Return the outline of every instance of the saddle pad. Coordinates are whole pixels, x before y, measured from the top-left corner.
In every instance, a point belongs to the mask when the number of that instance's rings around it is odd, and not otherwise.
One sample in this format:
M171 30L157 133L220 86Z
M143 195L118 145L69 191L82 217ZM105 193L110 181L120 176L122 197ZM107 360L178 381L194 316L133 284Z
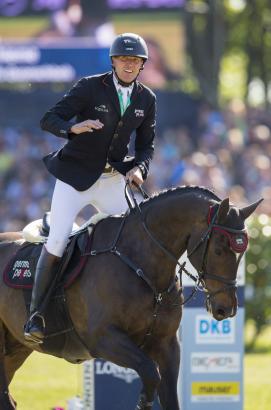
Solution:
M88 252L91 240L86 231L73 239L68 246L61 262L62 268L59 273L59 280L47 306L44 312L45 324L45 340L41 347L41 351L63 358L72 363L80 363L90 357L86 347L77 333L72 322L68 309L66 301L66 297L64 288L70 286L80 273L87 262L88 256L81 256L81 253ZM34 275L36 266L43 244L27 243L23 244L7 265L3 274L4 281L8 286L13 288L22 289L24 297L27 312L29 312Z
M41 243L37 244L26 242L11 259L5 267L3 274L4 283L9 287L21 289L32 289L36 267L41 251L43 244ZM84 267L87 261L87 256L81 256L81 252L78 246L78 241L82 241L80 237L84 235L87 243L86 250L88 250L89 243L90 241L87 233L85 232L74 238L70 243L61 261L62 271L59 275L60 276L62 285L66 288L72 284Z
M33 244L27 243L22 245L22 246L15 255L14 254L4 270L3 277L5 284L11 287L16 288L26 288L31 289L33 285L33 280L35 272L36 265L42 249L42 244Z

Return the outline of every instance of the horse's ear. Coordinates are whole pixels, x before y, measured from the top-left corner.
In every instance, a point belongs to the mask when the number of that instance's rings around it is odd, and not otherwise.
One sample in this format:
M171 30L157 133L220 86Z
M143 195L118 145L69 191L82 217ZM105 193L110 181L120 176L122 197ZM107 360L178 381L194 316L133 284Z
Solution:
M257 201L252 204L242 208L241 210L240 208L240 215L245 219L246 219L255 211L258 206L263 200L263 198L261 198L261 199Z
M229 198L225 198L220 204L218 209L217 218L217 223L223 224L225 221L229 211L230 206L229 203Z

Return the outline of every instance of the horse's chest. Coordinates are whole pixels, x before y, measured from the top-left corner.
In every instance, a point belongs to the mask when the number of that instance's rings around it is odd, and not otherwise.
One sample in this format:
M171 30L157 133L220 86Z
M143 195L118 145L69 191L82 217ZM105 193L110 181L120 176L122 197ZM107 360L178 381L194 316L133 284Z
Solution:
M153 316L152 320L153 326L153 333L159 336L166 336L170 334L175 334L178 329L181 318L181 311L177 310L169 312L168 310L162 309L161 310L157 312L157 316Z
M164 337L175 334L178 329L181 318L182 309L169 309L162 306L155 306L151 309L148 309L138 315L137 320L133 320L130 324L130 330L132 330L132 333L139 335L144 336L148 334L152 335L156 337Z

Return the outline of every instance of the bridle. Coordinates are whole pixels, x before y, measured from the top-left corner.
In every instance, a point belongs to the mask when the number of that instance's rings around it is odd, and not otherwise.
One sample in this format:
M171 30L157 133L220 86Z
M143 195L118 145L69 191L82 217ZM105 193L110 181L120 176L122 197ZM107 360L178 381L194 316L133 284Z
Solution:
M236 229L227 227L216 223L219 205L210 206L207 220L208 224L207 228L203 233L201 237L192 249L187 255L188 259L203 247L202 257L199 270L197 268L197 277L186 269L186 262L180 263L173 253L170 251L158 240L154 236L147 226L145 219L135 198L133 191L129 182L127 182L125 189L125 196L130 209L136 209L140 216L142 226L147 234L151 239L168 257L176 262L176 266L178 266L178 274L181 276L183 272L195 282L194 288L191 294L182 304L186 303L192 298L196 291L203 291L207 294L206 299L206 303L208 304L214 296L220 293L227 292L237 288L237 280L235 279L231 280L214 274L208 273L206 267L207 263L208 251L211 236L213 231L217 231L226 236L229 241L230 247L234 252L239 253L237 261L237 269L248 244L248 237L246 229ZM215 280L225 285L213 292L210 292L206 285L206 279L210 279ZM145 191L140 186L136 185L145 200L149 197ZM176 277L173 281L176 282Z
M172 307L180 307L189 301L198 290L203 291L207 293L206 301L208 310L208 304L215 295L222 292L230 292L231 289L236 289L236 280L231 280L212 274L206 272L206 265L208 254L208 249L211 235L214 230L218 230L227 236L236 235L244 235L243 248L237 261L238 265L247 245L247 235L245 229L238 230L226 227L215 223L218 210L218 207L208 223L208 227L194 247L188 254L188 259L194 254L203 246L203 250L201 264L201 268L197 270L197 276L194 275L185 268L186 262L180 263L177 257L169 250L155 237L146 224L145 218L135 198L130 182L127 181L125 187L125 195L129 208L122 219L116 235L111 246L103 249L93 249L89 252L85 252L82 256L88 255L93 256L106 253L110 253L115 255L142 279L151 290L154 296L154 307L152 317L152 321L146 334L139 347L143 348L154 331L160 308L169 294L171 294L183 272L195 282L194 288L189 296L182 302L175 303L182 293L182 287L178 290L174 301L168 305ZM162 250L164 254L178 266L178 275L171 279L166 290L159 290L150 278L145 274L143 269L135 264L130 257L124 254L118 247L118 243L120 238L130 211L135 211L139 215L142 227L153 243ZM213 279L224 284L218 291L210 292L207 287L205 281L207 279ZM146 192L139 186L135 184L145 200L149 197ZM209 216L211 214L212 208L210 208Z
M237 261L236 271L237 271L239 264L248 244L248 237L246 229L236 229L227 227L216 223L219 205L209 206L209 212L207 220L208 224L207 230L203 234L197 243L187 255L188 259L199 250L200 247L203 247L202 257L199 270L197 269L198 276L197 278L186 270L184 266L182 270L196 282L197 289L207 293L206 300L207 306L215 296L220 293L229 292L232 290L236 290L237 286L237 280L235 279L231 280L214 274L208 273L206 268L207 262L209 244L212 232L216 231L221 233L228 239L230 248L235 252L239 254ZM213 292L207 289L206 283L206 279L215 280L225 285Z

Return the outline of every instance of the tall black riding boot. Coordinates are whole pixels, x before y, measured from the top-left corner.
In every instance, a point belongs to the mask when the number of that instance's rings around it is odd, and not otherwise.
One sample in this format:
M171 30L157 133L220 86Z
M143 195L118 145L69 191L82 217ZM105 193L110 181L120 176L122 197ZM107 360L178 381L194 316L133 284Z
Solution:
M41 254L37 264L33 288L30 309L30 316L25 326L24 331L24 336L26 340L31 342L38 343L42 343L44 338L44 333L45 323L43 315L44 306L44 301L57 273L59 266L59 262L61 258L51 254L46 250L44 245Z

